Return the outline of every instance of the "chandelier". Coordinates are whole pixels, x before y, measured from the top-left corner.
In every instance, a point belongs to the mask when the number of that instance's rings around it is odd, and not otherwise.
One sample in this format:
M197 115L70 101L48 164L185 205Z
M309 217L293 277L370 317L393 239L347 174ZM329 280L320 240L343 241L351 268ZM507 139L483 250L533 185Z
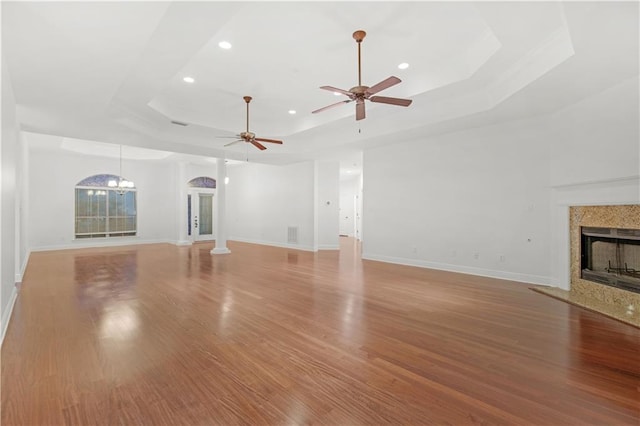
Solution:
M127 180L122 177L122 144L119 147L119 173L117 181L113 179L109 180L107 185L111 188L117 188L116 191L121 195L135 186L133 182Z

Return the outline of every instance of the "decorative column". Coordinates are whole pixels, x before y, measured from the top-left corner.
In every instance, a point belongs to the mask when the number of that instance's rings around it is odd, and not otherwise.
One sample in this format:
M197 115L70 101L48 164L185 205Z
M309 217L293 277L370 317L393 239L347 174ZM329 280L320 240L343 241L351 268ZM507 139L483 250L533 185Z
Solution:
M192 244L187 235L188 222L189 218L187 216L187 192L186 163L181 161L177 165L176 181L177 205L177 233L178 237L177 246L191 245Z
M226 172L226 164L224 158L217 158L216 184L216 188L214 208L215 216L214 215L215 231L215 248L211 250L210 254L227 254L232 252L227 248L226 231L226 186L225 182Z

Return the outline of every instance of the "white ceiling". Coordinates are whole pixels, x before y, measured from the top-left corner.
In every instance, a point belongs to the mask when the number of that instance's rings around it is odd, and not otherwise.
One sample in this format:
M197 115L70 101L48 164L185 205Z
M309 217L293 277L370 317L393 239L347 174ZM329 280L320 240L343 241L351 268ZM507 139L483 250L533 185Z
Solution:
M345 167L361 166L360 151L369 146L396 143L418 136L437 134L552 112L638 75L638 2L615 3L500 2L2 2L2 60L7 62L22 127L26 131L196 155L228 158L278 164L316 158L344 160ZM393 74L404 81L379 95L413 98L410 108L367 103L367 120L355 122L353 103L313 115L309 112L342 99L318 87L325 84L345 89L357 85L357 46L351 34L361 28L369 33L362 45L362 83L370 86ZM223 148L230 139L216 138L245 130L245 95L252 95L250 129L260 137L284 138L284 146L270 145L262 153L245 143ZM230 50L219 49L218 42L225 40L233 44ZM411 64L405 71L396 68L401 61ZM172 120L188 123L187 128L170 124ZM184 76L194 77L195 84L184 83Z

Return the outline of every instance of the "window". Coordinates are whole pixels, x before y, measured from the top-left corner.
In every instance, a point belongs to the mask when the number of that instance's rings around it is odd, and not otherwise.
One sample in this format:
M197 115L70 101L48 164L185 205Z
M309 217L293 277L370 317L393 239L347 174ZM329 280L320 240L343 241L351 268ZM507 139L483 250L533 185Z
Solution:
M189 181L188 184L189 187L198 188L204 188L215 189L216 187L216 180L212 178L204 176L200 176L202 177L197 177Z
M118 176L105 174L88 177L77 184L75 188L75 238L92 238L130 236L135 236L137 223L136 206L136 189L132 186L125 188L115 188L108 183L121 181Z

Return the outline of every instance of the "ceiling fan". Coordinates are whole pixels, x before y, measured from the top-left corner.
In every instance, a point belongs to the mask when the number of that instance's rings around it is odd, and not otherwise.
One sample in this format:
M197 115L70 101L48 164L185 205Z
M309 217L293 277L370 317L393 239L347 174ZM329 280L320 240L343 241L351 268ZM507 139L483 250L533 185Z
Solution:
M358 45L358 86L352 87L349 91L329 86L322 86L319 88L336 93L342 93L350 98L311 112L316 113L344 104L356 101L356 120L361 120L365 118L365 106L364 101L368 100L372 102L381 103L406 107L412 103L412 100L398 98L379 96L372 96L381 91L402 82L399 78L392 76L378 83L371 87L363 86L361 82L361 44L367 33L361 29L353 33L353 37Z
M249 131L249 104L253 97L247 96L242 97L246 103L246 108L247 112L246 117L246 131L232 137L240 138L237 140L224 145L225 147L233 145L240 142L244 142L249 143L253 145L257 148L261 150L268 149L259 142L265 142L277 144L282 144L284 143L280 140L261 138L256 137L255 133Z

